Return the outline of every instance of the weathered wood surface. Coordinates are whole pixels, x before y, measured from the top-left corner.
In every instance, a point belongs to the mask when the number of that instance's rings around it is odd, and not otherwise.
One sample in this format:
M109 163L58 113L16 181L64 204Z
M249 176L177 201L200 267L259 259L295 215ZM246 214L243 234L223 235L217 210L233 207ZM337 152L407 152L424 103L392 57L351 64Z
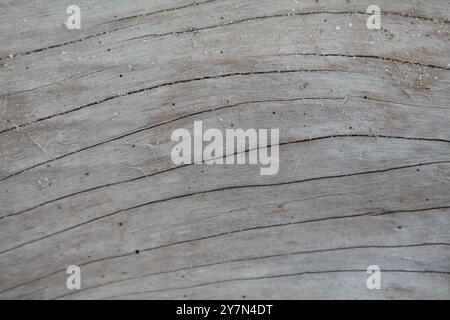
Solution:
M450 6L448 1L380 0L383 31L370 31L366 27L368 1L217 0L117 1L77 1L82 11L82 30L70 31L63 26L69 1L2 0L0 4L0 56L4 59L0 69L0 299L109 298L287 298L450 299L450 59L449 28ZM274 176L260 176L258 166L239 165L219 166L193 165L175 166L170 159L172 130L191 127L197 119L209 128L280 128L280 172ZM72 292L66 288L66 267L75 264L82 268L82 290ZM366 267L378 264L382 270L382 290L366 289Z

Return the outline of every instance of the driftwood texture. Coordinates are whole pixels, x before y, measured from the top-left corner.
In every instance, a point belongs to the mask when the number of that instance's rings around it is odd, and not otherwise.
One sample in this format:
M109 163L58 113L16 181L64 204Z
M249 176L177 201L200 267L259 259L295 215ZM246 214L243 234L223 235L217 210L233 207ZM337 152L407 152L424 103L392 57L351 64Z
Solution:
M447 0L308 1L280 0L180 0L78 1L82 14L82 30L67 30L63 24L67 18L66 9L73 0L1 0L0 13L0 299L125 299L204 298L450 299L450 62L449 27L450 7ZM198 119L208 128L280 128L280 170L277 176L260 176L258 166L242 165L217 166L195 165L175 166L170 159L172 131L178 128L191 128ZM365 10L374 3L382 9L382 30L367 30ZM82 269L82 290L67 290L65 269L74 264ZM366 267L378 264L382 270L382 290L366 289Z

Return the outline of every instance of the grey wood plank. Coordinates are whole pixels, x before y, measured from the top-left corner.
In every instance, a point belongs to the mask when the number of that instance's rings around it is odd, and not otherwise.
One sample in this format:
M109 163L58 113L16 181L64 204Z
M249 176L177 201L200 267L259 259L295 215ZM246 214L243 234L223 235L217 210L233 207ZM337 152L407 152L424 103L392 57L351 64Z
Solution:
M278 54L331 54L352 56L359 55L401 60L448 69L448 24L437 25L432 21L394 15L385 17L383 21L385 28L396 34L393 38L384 32L373 32L366 29L366 15L350 13L346 14L326 14L317 13L301 16L270 16L270 11L267 17L247 21L249 17L227 25L209 28L199 33L191 32L175 34L173 29L152 37L154 31L145 29L148 24L144 21L142 27L105 35L101 42L90 43L77 42L61 50L49 50L32 55L11 59L5 69L5 79L13 77L14 81L6 81L0 92L4 101L2 131L41 119L85 107L91 107L103 102L146 89L186 80L232 73L253 72L264 70L280 70L266 67L266 59ZM439 76L432 71L411 69L407 66L400 69L400 77L410 72L417 74L424 73L428 86ZM158 28L166 25L163 21L179 21L171 17L165 17L162 21L154 22ZM210 15L210 9L199 6L190 10L205 10L205 15ZM248 15L255 17L255 12L249 8ZM248 27L254 29L256 33L247 32ZM164 15L176 14L171 10ZM343 26L338 32L335 26ZM285 30L291 30L287 38ZM419 33L423 41L417 41ZM146 35L148 39L139 38ZM285 69L286 64L279 67ZM29 76L31 70L33 77Z
M385 108L398 109L398 121L412 118L412 114L417 115L417 121L432 122L428 129L444 139L448 138L448 130L434 130L439 121L446 127L448 113L447 88L449 79L447 71L433 72L439 75L437 80L433 80L433 90L419 89L399 85L386 70L394 68L391 62L367 61L366 59L309 57L301 60L297 57L280 57L275 58L299 72L279 73L277 71L258 75L239 75L179 84L122 98L61 116L42 121L29 127L0 134L0 142L3 146L5 166L0 172L0 176L4 178L36 165L115 139L159 125L172 122L179 118L193 114L193 118L200 113L253 101L323 98L337 99L334 103L342 107L342 113L350 113L350 109L345 110L346 106L358 103L367 103L373 109L381 105L378 100L386 101ZM405 82L416 82L418 75L414 73L407 73L403 78ZM425 118L413 109L422 106L424 111L433 108ZM365 129L371 128L375 130L384 126L373 123ZM273 91L266 90L270 87L285 87L285 90ZM208 93L220 87L220 94L212 96ZM370 101L353 102L353 97L365 98ZM410 128L421 128L428 125L416 123ZM404 112L400 111L403 106L395 107L395 103L406 104ZM299 87L300 82L308 83L303 91ZM239 92L234 86L237 80L240 84ZM325 71L307 72L312 69ZM275 71L282 67L277 64ZM348 85L342 88L342 82ZM404 91L414 91L408 94ZM182 99L176 97L179 93Z
M402 245L426 243L447 243L450 236L448 225L448 184L432 174L448 169L448 165L429 165L421 168L418 173L415 167L384 172L315 180L289 184L283 183L259 187L232 188L172 198L116 213L33 243L2 254L1 266L11 272L2 276L3 290L16 281L14 274L18 273L23 283L43 275L64 274L64 266L76 263L82 266L101 263L102 267L117 260L126 268L123 261L129 260L135 263L136 257L135 250L140 250L140 257L148 252L159 271L169 268L196 264L204 258L210 259L237 258L248 253L259 254L275 253L300 247L304 250L320 250L326 247L339 247L345 245ZM14 269L17 264L16 259L20 259L22 268ZM244 240L236 247L236 243L242 236ZM207 250L201 243L205 243L211 250ZM322 219L326 230L320 230L322 225ZM268 241L266 246L260 241ZM166 180L172 186L177 185ZM187 256L181 259L181 253ZM255 244L250 246L248 240ZM443 193L438 191L447 188ZM120 223L126 226L123 230Z
M287 254L267 255L232 261L223 260L219 262L152 273L145 265L149 262L145 257L135 260L137 267L131 268L118 264L106 266L106 269L90 268L85 273L86 282L98 284L79 292L68 292L57 283L65 280L61 275L47 281L53 284L38 291L21 289L22 298L44 298L73 299L80 298L89 299L119 297L139 292L149 292L139 296L143 298L201 298L208 294L213 298L247 298L251 299L272 298L331 298L338 296L353 298L352 291L360 294L359 298L378 299L386 299L398 297L411 298L431 298L438 292L445 296L445 275L439 272L445 272L447 263L442 253L448 250L448 246L424 244L407 247L390 247L346 248L309 252L291 252ZM387 290L379 291L369 291L364 289L367 275L364 271L374 261L383 267L382 276L382 286ZM413 272L427 267L430 260L436 261L435 272ZM270 281L270 277L277 281L267 285L260 285L264 281ZM435 286L431 289L426 286L431 280ZM364 272L349 272L359 268ZM284 278L290 279L290 284L283 282ZM135 270L142 269L137 277ZM398 273L386 271L398 269ZM221 289L228 283L230 287ZM422 285L422 290L414 289ZM232 279L245 279L243 282ZM174 289L183 287L192 289ZM405 276L410 279L404 282ZM309 270L316 270L315 274ZM297 277L298 281L292 282Z
M351 172L359 164L367 169L366 158L375 160L368 165L375 169L387 168L386 161L390 161L389 166L416 165L429 162L450 160L449 142L424 138L381 131L377 125L371 126L370 122L358 117L368 115L363 109L359 114L352 110L346 114L345 110L334 109L333 102L324 101L322 112L316 114L322 107L320 103L311 105L307 110L299 101L297 104L281 103L276 107L275 103L264 103L255 114L254 107L243 105L236 109L201 115L195 119L205 121L205 127L229 128L232 123L238 128L264 128L283 125L281 143L286 143L305 140L330 137L330 143L321 148L321 144L298 155L281 155L281 167L288 165L287 178L292 163L289 159L306 160L302 167L309 168L308 173L312 175L315 161L327 154L329 163L317 168L319 173L326 167L337 172L342 171ZM76 153L53 163L34 168L4 181L1 187L4 206L3 216L13 215L24 210L28 210L63 197L108 185L117 184L176 168L170 158L170 153L175 143L169 140L171 131L175 128L193 128L193 119L184 118L177 124L151 129L112 143L103 144L98 148L89 149L85 152ZM354 153L359 156L354 158L352 150L357 147L350 144L343 150L349 150L350 156L345 151L339 152L339 147L331 137L338 136L343 140L352 135L356 136L355 142L360 134L368 145ZM335 166L333 161L344 161L347 157L355 162L348 169L341 164ZM355 131L352 126L360 121L360 128L365 128L363 132ZM386 151L380 152L373 148L375 141L382 150L387 143ZM408 146L400 149L391 148L388 144ZM386 120L375 114L374 118L384 124ZM281 119L284 111L288 120ZM257 170L245 169L254 174ZM234 166L226 171L234 172ZM303 121L307 127L299 125ZM277 179L276 176L264 179ZM308 157L313 157L309 164ZM379 154L382 159L376 159Z
M271 12L278 14L291 14L297 12L315 12L319 11L334 12L365 12L367 7L373 3L369 1L353 1L335 0L324 3L320 1L299 1L281 0L276 2L267 0L236 1L201 0L197 1L187 0L131 0L126 2L114 0L106 2L81 0L76 3L82 10L82 29L75 32L68 32L62 27L67 18L66 8L74 3L68 0L59 1L57 5L50 1L42 0L30 2L23 0L7 0L0 4L2 8L0 25L3 31L0 39L5 42L4 50L8 50L11 54L22 53L93 37L125 28L131 28L137 25L141 20L147 21L159 21L169 13L173 13L172 17L177 17L177 22L165 21L164 25L172 24L180 28L197 28L205 22L212 23L220 23L245 18L250 11L262 15ZM426 1L418 4L413 1L402 0L393 2L385 0L376 2L387 13L418 17L426 19L441 19L448 22L450 11L445 0ZM183 21L183 15L188 19Z
M382 31L367 30L365 10L371 1L211 0L126 1L78 1L82 9L82 30L69 31L62 27L70 1L3 1L0 5L0 299L208 299L213 298L236 299L450 299L450 130L450 65L449 24L450 8L446 0L418 1L378 1L382 12ZM172 131L181 127L192 131L194 121L202 120L205 128L280 128L280 170L276 176L260 176L259 165L174 165L170 159ZM82 291L67 290L65 268L73 264L82 268ZM374 263L382 268L382 290L368 290L366 268Z

